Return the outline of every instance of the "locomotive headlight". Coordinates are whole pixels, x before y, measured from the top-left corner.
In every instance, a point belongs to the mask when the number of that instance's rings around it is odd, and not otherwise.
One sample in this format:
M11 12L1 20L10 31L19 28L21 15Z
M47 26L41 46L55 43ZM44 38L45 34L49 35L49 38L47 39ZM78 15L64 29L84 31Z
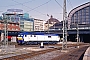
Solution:
M23 36L22 34L21 36Z
M17 36L18 40L23 40L23 38L22 37L18 37Z

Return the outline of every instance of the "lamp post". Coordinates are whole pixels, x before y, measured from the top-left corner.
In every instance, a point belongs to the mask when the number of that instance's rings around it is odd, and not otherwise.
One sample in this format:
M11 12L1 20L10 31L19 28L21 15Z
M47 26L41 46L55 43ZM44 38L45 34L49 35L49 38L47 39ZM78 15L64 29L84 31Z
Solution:
M48 34L49 32L49 19L48 21ZM47 16L49 17L48 13Z

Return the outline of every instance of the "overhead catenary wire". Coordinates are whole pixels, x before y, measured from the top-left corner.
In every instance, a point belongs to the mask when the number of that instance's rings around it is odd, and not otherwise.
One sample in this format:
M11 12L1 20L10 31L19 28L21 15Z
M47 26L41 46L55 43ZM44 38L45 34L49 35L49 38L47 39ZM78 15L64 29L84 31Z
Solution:
M0 6L0 7L4 7L2 8L7 7L14 6L24 4L30 3L36 0L29 0L31 1L27 1L20 4L20 3L10 5L4 6Z
M25 5L14 0L11 1L13 1L24 6L24 7L28 8L32 10L33 9ZM34 9L33 10L43 15L47 15ZM27 12L29 12L28 10Z
M36 9L41 7L49 3L51 3L49 2L53 0L49 0L33 8L30 7L22 3L15 0L11 0L14 2L18 4L24 6L22 7L29 8L26 10L29 10L25 12L27 13L33 11L35 11L40 14L44 16L48 15L46 14L48 13L44 13L40 11L36 10ZM58 3L56 4L59 4L60 7L60 3L57 2L59 1L54 0ZM23 3L29 3L27 2L29 1L25 2ZM61 14L63 13L59 13L57 14ZM63 9L62 5L61 8ZM31 0L31 1L32 1L33 0Z
M30 10L28 11L31 11L40 7L50 2L52 0L50 0L46 2Z
M54 1L63 9L62 5L56 0ZM71 7L72 9L73 7L73 6L70 0L67 0L69 4Z
M43 15L47 15L43 13L36 10L34 10L50 2L51 0L48 1L34 8L33 9L25 5L14 0L11 0L22 5L32 10L29 10L26 12L33 11L33 10Z
M56 0L54 1L63 9L62 5Z
M68 4L72 7L70 8L73 8L73 6L70 0L67 0Z

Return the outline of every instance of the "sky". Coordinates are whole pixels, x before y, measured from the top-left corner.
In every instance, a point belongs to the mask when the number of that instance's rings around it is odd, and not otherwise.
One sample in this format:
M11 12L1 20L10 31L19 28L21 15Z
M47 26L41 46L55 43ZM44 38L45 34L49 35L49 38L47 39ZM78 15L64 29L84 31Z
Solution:
M29 13L30 17L33 18L39 19L47 21L50 17L52 14L52 16L60 21L64 20L63 19L63 1L65 0L1 0L0 3L0 15L2 15L2 13L7 12L7 9L22 9L23 11L23 13ZM85 3L90 2L90 0L66 0L66 3L67 7L66 5L67 11L67 16L68 14L72 9ZM47 16L48 13L49 16Z

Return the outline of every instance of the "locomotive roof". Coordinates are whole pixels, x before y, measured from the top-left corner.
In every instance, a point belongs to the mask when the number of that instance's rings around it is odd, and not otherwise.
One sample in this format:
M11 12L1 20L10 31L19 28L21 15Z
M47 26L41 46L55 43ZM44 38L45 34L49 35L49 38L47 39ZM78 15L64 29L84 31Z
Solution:
M23 35L29 35L27 34L34 35L57 35L59 34L54 34L41 32L21 32L23 33L19 33Z

